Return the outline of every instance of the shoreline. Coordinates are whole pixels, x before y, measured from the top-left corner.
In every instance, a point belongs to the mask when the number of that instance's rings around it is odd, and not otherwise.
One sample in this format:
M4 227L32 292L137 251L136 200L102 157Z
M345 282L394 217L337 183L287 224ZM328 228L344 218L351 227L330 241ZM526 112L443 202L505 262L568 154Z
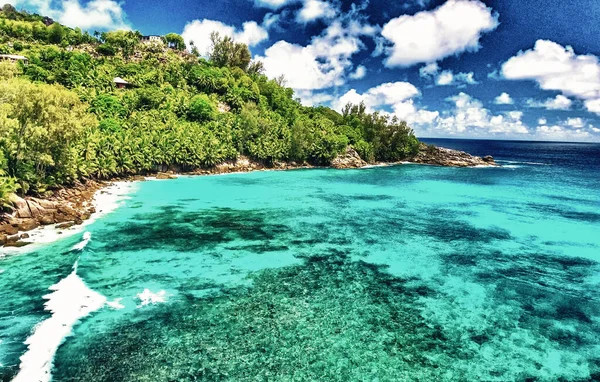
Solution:
M466 153L448 149L438 148L436 152L422 150L416 157L409 161L368 163L362 160L353 149L349 148L346 153L335 159L330 166L315 166L304 163L300 164L293 162L275 162L271 168L242 156L234 161L225 162L210 168L186 172L169 171L146 175L133 175L125 177L116 177L112 180L104 181L91 180L85 183L78 183L75 187L58 189L49 198L36 198L32 197L18 198L21 208L31 213L25 224L18 225L15 221L23 221L17 218L19 212L11 214L3 213L0 216L0 237L1 259L7 255L27 252L41 245L51 243L65 237L69 237L81 232L97 219L117 209L141 181L176 179L180 176L200 176L234 174L262 171L284 171L302 169L368 169L412 164L451 167L467 167L474 168L499 166L492 160L472 156ZM64 207L70 210L69 218L56 221L37 217L32 213L49 206L48 211L61 211ZM11 234L7 233L9 224Z
M57 223L45 225L40 225L28 231L20 231L11 237L17 236L19 238L26 233L27 237L18 241L26 240L27 245L17 246L5 246L1 247L0 260L6 256L27 252L46 244L52 243L60 239L70 237L80 233L84 231L85 227L91 224L98 219L120 207L130 193L134 191L136 185L136 181L124 181L116 180L105 184L95 192L89 201L95 210L87 219L81 221L81 223L62 228L60 226L65 223Z

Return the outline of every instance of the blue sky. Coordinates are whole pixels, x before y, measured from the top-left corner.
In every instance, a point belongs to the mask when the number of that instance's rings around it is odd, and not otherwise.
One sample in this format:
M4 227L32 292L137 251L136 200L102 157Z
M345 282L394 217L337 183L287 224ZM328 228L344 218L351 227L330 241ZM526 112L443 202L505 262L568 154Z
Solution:
M407 120L420 137L460 137L510 139L579 141L600 141L600 40L596 37L600 18L600 3L596 0L561 1L553 0L412 0L400 1L378 0L363 1L289 0L170 0L118 1L110 0L11 0L15 6L48 15L68 25L90 30L130 28L149 34L181 33L188 42L192 39L202 52L207 49L209 32L216 30L248 44L256 59L262 60L270 77L283 76L305 105L322 104L338 109L348 102L364 102L370 110L379 110Z

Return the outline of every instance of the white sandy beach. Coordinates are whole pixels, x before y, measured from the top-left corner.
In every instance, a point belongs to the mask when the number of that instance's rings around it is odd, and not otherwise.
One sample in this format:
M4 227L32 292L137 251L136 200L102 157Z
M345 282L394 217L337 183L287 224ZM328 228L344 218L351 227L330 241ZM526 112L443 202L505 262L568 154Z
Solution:
M80 225L73 226L67 229L56 229L57 224L42 226L28 232L29 236L27 240L30 244L24 247L6 247L0 248L0 258L4 256L13 254L26 253L34 250L41 245L47 244L79 233L83 231L85 227L91 224L97 219L117 209L137 187L137 182L133 182L117 181L104 188L98 190L95 194L92 202L96 210L94 214Z

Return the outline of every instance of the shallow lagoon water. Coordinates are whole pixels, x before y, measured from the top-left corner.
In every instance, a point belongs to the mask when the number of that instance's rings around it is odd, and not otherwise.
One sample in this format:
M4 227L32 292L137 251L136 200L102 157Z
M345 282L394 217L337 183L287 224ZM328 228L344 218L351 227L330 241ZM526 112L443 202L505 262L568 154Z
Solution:
M600 378L600 146L501 142L447 141L442 144L481 154L493 153L506 167L463 169L410 165L353 170L305 170L194 177L140 183L121 208L85 227L92 237L80 251L72 248L83 240L83 234L0 260L0 380L9 381L26 372L50 379L39 367L42 351L34 363L31 340L43 324L73 321L71 335L49 356L53 381L333 380L428 381L494 380L586 381Z

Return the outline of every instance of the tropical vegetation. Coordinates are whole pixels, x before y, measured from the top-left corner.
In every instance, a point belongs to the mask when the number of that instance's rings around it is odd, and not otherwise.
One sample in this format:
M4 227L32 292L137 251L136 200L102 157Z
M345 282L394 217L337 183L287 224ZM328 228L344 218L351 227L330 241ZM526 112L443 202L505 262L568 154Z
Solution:
M284 86L283 79L270 79L264 75L262 63L253 61L248 47L215 33L211 35L212 48L207 57L200 57L192 42L189 52L182 37L174 33L167 34L161 42L141 42L141 33L133 31L88 32L63 26L47 17L19 11L7 4L0 10L0 54L23 55L29 62L0 61L0 201L13 192L41 195L48 191L84 178L106 179L117 176L145 173L170 168L177 168L183 171L212 166L245 155L268 166L285 160L324 166L351 144L366 161L399 161L418 152L419 143L406 123L379 113L369 113L363 105L347 105L341 114L327 107L304 107L294 96L293 90ZM126 89L119 89L112 81L119 76L132 84Z

